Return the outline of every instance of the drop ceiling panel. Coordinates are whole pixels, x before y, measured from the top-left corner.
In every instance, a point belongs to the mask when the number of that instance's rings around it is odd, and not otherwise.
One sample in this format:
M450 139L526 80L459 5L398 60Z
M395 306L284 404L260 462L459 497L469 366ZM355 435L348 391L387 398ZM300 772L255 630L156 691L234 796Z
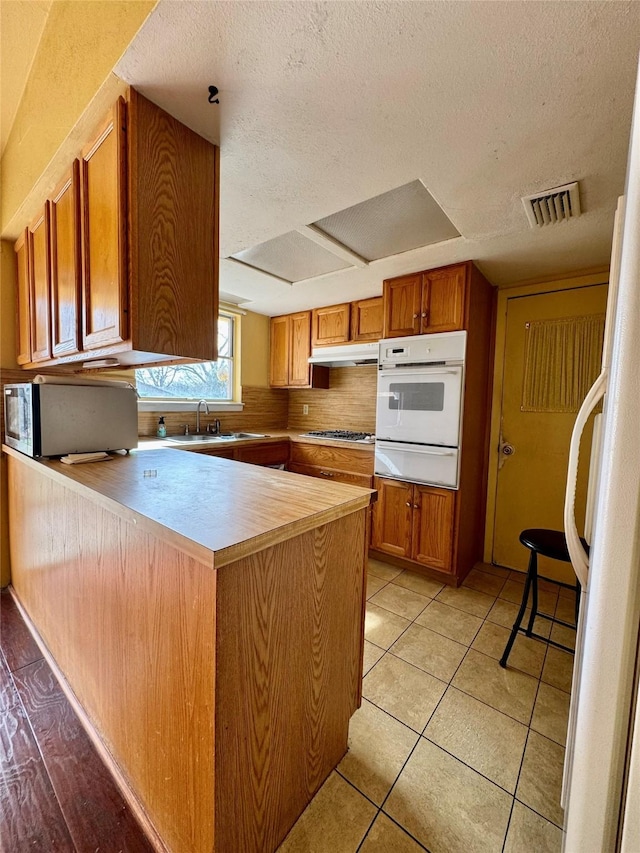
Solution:
M459 232L421 182L416 180L317 221L312 224L369 261L386 257L460 236Z
M351 267L349 263L340 259L325 249L296 232L290 232L283 235L232 255L236 259L257 269L291 282L299 281Z

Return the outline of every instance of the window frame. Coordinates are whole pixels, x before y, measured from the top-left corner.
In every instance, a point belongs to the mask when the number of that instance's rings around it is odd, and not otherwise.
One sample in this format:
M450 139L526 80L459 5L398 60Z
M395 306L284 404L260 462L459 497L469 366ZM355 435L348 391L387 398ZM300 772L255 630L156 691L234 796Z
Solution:
M216 399L209 399L205 397L138 397L138 411L145 412L173 412L192 411L200 399L205 399L211 412L222 411L242 411L244 405L241 400L240 369L240 314L225 308L220 310L218 316L228 318L231 322L231 355L222 357L229 360L231 365L231 382L232 398L228 400ZM155 365L156 368L163 365Z

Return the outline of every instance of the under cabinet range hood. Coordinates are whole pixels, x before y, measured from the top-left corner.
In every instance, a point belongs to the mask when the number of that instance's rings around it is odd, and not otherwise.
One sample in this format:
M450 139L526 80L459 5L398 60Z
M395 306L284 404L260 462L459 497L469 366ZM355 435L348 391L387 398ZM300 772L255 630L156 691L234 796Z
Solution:
M312 353L308 360L310 364L330 366L352 366L364 364L377 364L379 347L378 342L365 342L332 346L316 347L312 348Z

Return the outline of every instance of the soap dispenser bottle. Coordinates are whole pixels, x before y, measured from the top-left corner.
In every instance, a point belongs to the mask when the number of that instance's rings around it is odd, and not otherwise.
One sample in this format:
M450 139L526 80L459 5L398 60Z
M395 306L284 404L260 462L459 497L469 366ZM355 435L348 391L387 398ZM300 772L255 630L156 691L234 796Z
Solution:
M164 417L160 417L158 423L157 432L157 436L161 438L165 438L167 434L166 428L165 421Z

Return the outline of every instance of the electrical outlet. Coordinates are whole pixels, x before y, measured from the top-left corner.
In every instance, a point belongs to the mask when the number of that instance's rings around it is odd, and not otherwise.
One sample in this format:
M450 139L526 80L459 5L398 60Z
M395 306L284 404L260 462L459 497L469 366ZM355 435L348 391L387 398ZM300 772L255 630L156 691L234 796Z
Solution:
M303 410L303 415L308 415L309 413L309 406L306 404L304 404L302 408Z

